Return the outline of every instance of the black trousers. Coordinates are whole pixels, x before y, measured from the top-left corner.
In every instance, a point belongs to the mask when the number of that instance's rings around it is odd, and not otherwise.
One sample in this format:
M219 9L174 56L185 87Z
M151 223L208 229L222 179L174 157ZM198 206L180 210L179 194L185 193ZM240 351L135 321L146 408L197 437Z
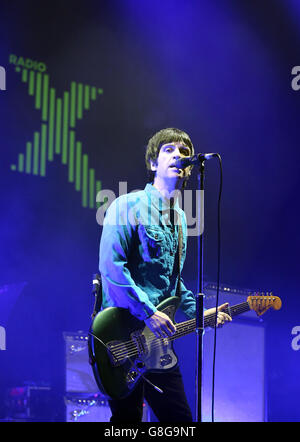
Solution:
M144 397L156 416L159 422L193 422L192 415L185 393L181 374L179 368L177 367L166 373L150 373L145 376L155 385L162 389L163 393L159 392L146 382L143 379L129 396L120 400L110 400L109 403L112 414L110 422L141 422L143 413L143 403Z

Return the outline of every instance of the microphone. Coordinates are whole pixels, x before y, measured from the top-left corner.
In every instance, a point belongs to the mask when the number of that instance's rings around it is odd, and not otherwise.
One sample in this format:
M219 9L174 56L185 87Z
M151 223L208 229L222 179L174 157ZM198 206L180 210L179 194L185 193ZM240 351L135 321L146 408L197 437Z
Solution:
M201 154L196 154L192 156L179 159L174 162L174 166L175 166L180 169L184 169L189 166L194 165L198 165L203 162L203 161L212 159L214 157L218 155L215 153L199 153Z

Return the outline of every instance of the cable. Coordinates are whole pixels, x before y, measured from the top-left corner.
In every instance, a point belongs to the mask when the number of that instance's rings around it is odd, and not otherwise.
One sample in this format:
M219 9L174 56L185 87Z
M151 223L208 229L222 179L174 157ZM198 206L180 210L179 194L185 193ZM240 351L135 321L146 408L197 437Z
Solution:
M221 219L220 221L221 216L220 211L221 213L221 198L223 182L222 161L220 155L216 154L219 160L220 170L220 181L219 190L218 205L217 226L218 224L217 231L217 286L216 305L216 309L214 329L214 335L213 356L213 360L212 383L212 403L211 408L212 418L212 422L214 422L214 410L215 388L215 372L216 350L217 324L218 311L217 310L219 302L220 273L220 266L221 244Z

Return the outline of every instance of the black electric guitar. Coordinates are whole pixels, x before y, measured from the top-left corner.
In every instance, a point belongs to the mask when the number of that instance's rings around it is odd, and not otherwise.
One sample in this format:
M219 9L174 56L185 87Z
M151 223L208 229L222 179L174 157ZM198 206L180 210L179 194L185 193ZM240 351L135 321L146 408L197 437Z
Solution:
M121 399L131 393L137 384L147 372L164 372L173 368L177 363L177 357L173 349L173 341L196 330L196 320L192 319L176 324L176 331L173 336L165 338L157 338L143 322L131 315L127 309L115 307L109 307L98 313L94 319L89 334L89 346L90 362L92 366L96 382L101 392L109 399ZM281 300L271 293L266 296L259 295L249 296L245 302L229 307L223 311L229 314L233 317L250 310L254 310L259 316L271 307L278 311L281 307ZM174 323L175 314L180 302L179 297L170 297L158 305L157 309L168 315ZM204 327L215 327L215 313L204 316Z

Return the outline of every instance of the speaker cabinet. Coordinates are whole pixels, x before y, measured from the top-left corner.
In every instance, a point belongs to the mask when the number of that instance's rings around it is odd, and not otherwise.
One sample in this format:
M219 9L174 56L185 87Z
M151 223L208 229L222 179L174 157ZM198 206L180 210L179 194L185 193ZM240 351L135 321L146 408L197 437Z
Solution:
M265 420L265 329L263 321L257 317L255 313L251 312L247 314L235 317L231 323L227 324L221 328L217 328L216 343L214 414L214 421L231 422L260 422ZM179 358L187 395L190 405L195 416L195 401L196 389L195 385L196 373L196 336L192 334L179 339L175 343L175 350ZM213 359L214 329L206 329L203 338L202 402L202 421L211 421L212 415L212 381ZM221 293L220 304L229 300L231 305L246 301L245 295L228 290L227 293ZM215 293L211 290L208 302L204 303L207 309L215 305ZM178 312L176 318L177 322L185 320L184 316Z
M110 422L111 411L106 398L100 393L94 377L93 372L88 360L88 338L87 334L80 332L63 332L65 344L65 394L64 398L65 406L65 418L67 422ZM143 422L149 422L149 408L146 402L143 409Z
M65 374L65 391L68 393L98 393L99 391L98 387L94 378L92 369L89 363L88 348L88 337L86 333L80 332L72 333L74 332L65 332L63 333L65 344L65 365L66 369Z
M78 394L68 394L64 397L66 414L65 418L66 422L110 422L111 412L110 408L106 399L99 394L92 395ZM148 403L144 403L143 414L142 422L149 422L149 408L147 404Z
M109 422L111 414L110 409L106 400L99 395L87 395L83 394L71 395L70 394L65 396L66 416L66 422Z

